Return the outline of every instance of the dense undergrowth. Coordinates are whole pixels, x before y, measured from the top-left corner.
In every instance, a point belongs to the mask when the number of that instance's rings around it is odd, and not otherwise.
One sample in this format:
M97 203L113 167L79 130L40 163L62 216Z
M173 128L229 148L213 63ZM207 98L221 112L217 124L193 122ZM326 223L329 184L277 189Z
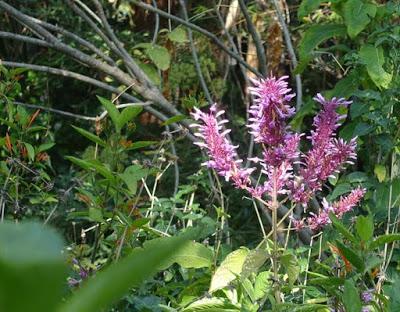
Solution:
M289 1L148 1L151 5L137 1L0 1L0 311L212 311L400 311L399 231L400 179L399 161L400 71L400 4L396 1L337 0L326 2L317 0ZM172 14L172 20L153 13L156 9ZM272 78L286 76L289 85ZM264 171L251 171L256 162ZM81 36L79 41L65 29Z

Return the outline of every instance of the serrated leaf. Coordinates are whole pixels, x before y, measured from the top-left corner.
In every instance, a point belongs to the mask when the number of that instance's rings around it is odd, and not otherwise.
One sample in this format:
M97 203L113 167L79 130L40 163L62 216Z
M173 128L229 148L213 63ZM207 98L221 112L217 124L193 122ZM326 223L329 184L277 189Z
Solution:
M347 32L351 38L355 38L359 33L365 29L365 28L370 22L373 17L375 17L377 9L376 5L370 2L366 3L360 0L349 0L345 2L343 9L344 15L344 20L347 27Z
M168 32L168 37L171 41L179 43L183 43L188 42L187 34L185 29L182 27L177 27L169 33Z
M159 270L164 270L171 266L172 264L176 263L184 268L197 268L210 267L213 263L213 254L212 250L201 244L196 242L191 241L187 241L183 246L170 257L165 261L161 262L158 267ZM148 241L144 244L144 248L156 248L156 246L163 243L162 239L155 239Z
M360 50L359 54L360 58L366 66L368 74L377 87L380 88L387 89L389 86L392 79L392 74L386 72L383 67L384 63L385 63L384 52L382 47L376 47L372 45L363 45Z
M357 233L362 240L366 242L370 240L371 239L373 235L374 227L373 219L369 216L358 216L357 219L355 226Z
M362 307L362 305L359 294L356 287L355 288L354 282L350 280L346 280L344 284L343 297L343 302L345 306L346 310L346 312L360 312Z
M380 183L384 181L386 176L386 167L384 165L376 164L374 169L374 173Z
M263 271L265 272L260 272L257 276L255 280L254 287L254 294L255 300L257 300L262 299L269 290L268 287L271 286L271 280L270 282L271 273L267 271Z
M141 180L143 178L148 174L148 170L147 169L143 169L140 165L130 165L132 166L127 167L122 174L119 174L119 176L125 183L133 195L136 194L137 186L137 182Z
M95 143L96 143L101 146L105 147L106 146L106 142L105 142L100 138L92 133L83 129L72 125L73 128L79 133L83 136Z
M289 284L292 285L294 284L298 277L300 272L300 267L297 261L297 259L294 255L287 253L289 254L285 254L280 257L280 261L285 268L286 269L286 273L288 276Z
M262 266L269 257L269 253L265 250L261 249L254 249L256 250L251 250L247 255L245 260L241 274L241 280L243 280L250 276L253 273L257 273L258 269Z
M336 24L326 24L322 25L314 25L307 29L300 43L299 47L300 63L298 67L301 66L301 69L304 69L307 64L311 59L311 55L314 49L320 44L330 38L335 37L342 37L346 35L346 28L344 25ZM296 67L296 72L300 72L299 71Z
M233 304L229 301L225 299L221 298L206 298L198 300L193 303L192 303L181 311L184 312L237 312L242 310L237 306Z
M146 53L155 65L161 70L166 70L169 68L170 64L170 55L168 50L164 47L156 45L152 45L152 46L146 49L145 51Z
M214 274L211 280L211 283L209 291L210 293L223 288L227 286L241 274L243 267L243 265L249 252L248 248L241 248L232 252L225 258L221 264L217 269Z
M113 123L116 128L116 129L118 133L120 129L119 126L119 118L120 114L118 110L114 104L109 100L105 98L98 96L97 97L104 108L107 110L108 114L113 122Z

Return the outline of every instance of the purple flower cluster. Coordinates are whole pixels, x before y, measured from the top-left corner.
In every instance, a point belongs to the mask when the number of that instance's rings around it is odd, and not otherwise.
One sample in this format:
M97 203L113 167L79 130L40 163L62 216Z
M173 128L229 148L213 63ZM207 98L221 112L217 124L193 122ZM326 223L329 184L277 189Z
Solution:
M235 187L246 190L255 198L267 197L267 203L281 195L286 195L296 203L300 203L305 206L316 192L322 190L323 183L331 176L340 171L346 163L352 163L356 157L355 151L356 145L355 139L348 142L336 138L336 131L340 125L340 121L346 117L335 112L339 106L347 106L352 102L334 98L328 101L319 93L314 99L321 104L322 109L314 118L313 129L308 137L311 143L311 149L305 154L299 154L299 145L302 134L293 133L286 122L296 111L289 105L289 101L295 96L288 87L287 77L280 78L270 77L265 79L253 80L254 87L248 88L254 99L254 103L249 110L250 115L248 127L256 142L262 145L262 158L255 157L249 160L261 166L261 171L266 178L264 183L253 187L250 181L250 175L257 168L242 168L242 161L236 153L237 146L233 146L226 136L231 130L224 130L224 124L229 122L225 119L219 120L224 111L218 111L215 103L211 108L209 113L205 113L196 108L192 114L194 119L202 122L191 126L199 128L195 135L201 139L196 144L207 151L209 160L204 164L213 169L227 181L231 181ZM319 230L325 225L329 223L329 211L333 211L340 219L344 213L352 209L361 199L365 193L364 189L358 188L331 205L324 199L323 208L318 215L312 215L305 220L298 221L294 220L295 227L299 229L306 226L315 231ZM296 177L293 172L293 166L297 162L299 166L299 171Z
M314 130L311 131L311 135L307 137L311 142L312 147L304 156L300 172L301 182L293 185L292 190L292 196L294 201L306 205L315 192L321 190L323 183L331 176L340 171L345 163L352 164L356 156L355 150L356 146L356 142L353 138L348 144L341 139L335 139L335 132L339 126L339 122L347 116L339 115L335 110L340 106L347 106L352 102L341 99L335 99L327 100L319 93L314 99L322 105L322 110L315 116L313 124Z
M237 153L236 152L237 146L233 146L226 137L230 130L224 130L222 125L229 121L225 119L219 121L217 118L224 114L224 111L218 111L215 104L210 108L210 112L207 114L196 108L192 115L195 120L201 120L203 124L194 124L190 126L198 128L198 132L195 133L196 136L202 139L202 141L194 143L207 151L209 158L205 165L216 170L218 174L224 177L226 181L232 181L236 187L245 189L250 185L250 181L249 177L254 169L242 169L241 166L242 160L237 159Z

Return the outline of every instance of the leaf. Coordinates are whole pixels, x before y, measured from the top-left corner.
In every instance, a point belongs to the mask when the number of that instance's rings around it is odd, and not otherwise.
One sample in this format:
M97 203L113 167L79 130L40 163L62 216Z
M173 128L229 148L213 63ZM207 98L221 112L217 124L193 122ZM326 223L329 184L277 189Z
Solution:
M24 144L27 150L28 156L31 161L33 161L35 157L35 153L34 148L31 144L24 142Z
M140 106L132 106L130 107L124 108L120 114L118 121L118 126L121 130L122 129L124 125L130 121L139 114L141 113L142 109L142 107Z
M119 176L125 183L132 194L136 194L137 186L137 182L141 180L143 178L148 174L148 170L146 169L142 169L144 168L139 165L131 165L125 169L124 173L120 174L119 175Z
M126 149L129 150L133 150L157 144L159 142L157 141L138 141L133 143Z
M368 74L377 87L380 88L387 89L389 86L392 79L392 74L387 73L383 68L384 62L385 64L384 52L382 47L376 47L372 45L363 45L360 50L359 55L361 59L366 66Z
M372 250L382 245L394 242L400 240L400 234L385 234L387 235L383 235L379 236L370 244L369 249Z
M161 70L166 70L169 68L170 64L170 55L167 49L164 47L156 45L154 45L144 51L146 52L146 53L155 65Z
M214 274L211 280L211 283L209 291L210 293L223 288L229 285L242 271L244 263L249 252L249 250L245 248L241 248L232 252L225 258L221 264L217 269Z
M241 280L245 279L253 273L257 273L258 269L263 265L268 258L269 257L269 253L265 250L261 249L254 249L256 250L251 250L247 255L245 260L241 274Z
M84 160L71 156L66 156L65 158L75 164L84 169L88 171L93 170L95 171L110 181L114 181L115 178L113 173L106 167L100 162L96 160Z
M342 184L338 184L330 195L329 198L331 200L333 200L342 195L347 193L352 190L352 186L348 183L340 183Z
M109 100L99 96L97 96L101 104L107 111L110 117L113 122L114 126L116 127L116 131L118 132L120 131L119 124L119 120L120 114L118 110L114 104Z
M354 236L340 221L336 216L336 215L331 212L329 214L330 221L331 220L334 227L346 238L355 243L357 242L356 238Z
M376 164L374 170L374 174L375 174L377 178L380 183L384 181L386 176L386 168L385 166L380 164Z
M347 31L350 37L351 38L355 38L360 32L364 30L366 26L371 22L371 18L375 17L377 9L376 5L372 3L365 3L360 0L348 0L344 5L343 9L344 15L344 21L347 27Z
M355 226L357 233L362 240L366 242L370 240L372 238L374 229L374 225L372 217L368 216L358 216L357 219Z
M79 133L83 136L95 143L96 143L101 146L105 147L106 145L106 141L105 143L102 139L95 135L90 132L87 131L83 129L72 125L73 128Z
M90 207L89 210L89 218L93 221L98 222L102 222L104 221L102 213L100 209L98 208Z
M163 121L162 126L164 126L172 124L183 120L187 118L187 116L183 115L178 115L174 116L168 119L164 122Z
M320 6L320 4L324 2L323 0L302 0L299 8L297 13L298 17L300 20L305 17L309 14L313 12L315 10Z
M228 300L220 298L205 298L194 302L182 310L180 311L185 312L238 312L242 310L237 306L233 304Z
M255 280L254 287L254 294L255 300L259 300L262 299L269 290L268 287L271 286L271 280L270 282L271 273L267 271L263 271L258 274Z
M50 149L56 144L53 142L50 142L42 144L38 147L36 152L39 153Z
M356 254L353 250L349 248L340 242L338 241L336 241L336 245L337 247L351 264L356 268L359 272L364 273L365 267L365 265L363 261L360 256Z
M191 241L186 241L181 247L181 248L170 256L167 261L163 261L157 268L160 270L164 270L171 266L172 264L176 263L184 268L197 268L210 267L213 263L213 254L212 250L199 243ZM145 248L157 248L156 246L163 244L163 239L152 239L154 240L147 241L144 245Z
M184 28L180 27L177 27L169 33L168 34L168 38L172 41L178 43L183 43L188 42L187 34Z
M172 237L170 238L164 238L162 243L142 249L136 249L129 255L118 262L97 273L95 278L89 279L63 305L57 312L75 312L79 311L92 312L96 312L101 311L115 301L122 297L132 287L138 286L147 278L155 274L161 261L164 261L180 250L181 247L188 241L183 237Z
M306 66L311 59L311 55L314 49L321 43L328 39L336 36L341 37L346 35L346 29L344 25L336 24L326 24L322 25L314 25L307 29L300 43L299 47L300 63L303 63L298 65L299 68L295 68L297 73L303 71Z
M0 311L15 312L25 311L36 312L51 312L56 310L56 306L61 302L66 275L66 269L62 252L63 246L63 242L60 236L53 230L38 223L1 223L0 229Z
M286 269L286 273L288 276L289 284L292 286L297 279L299 275L300 271L300 267L298 263L297 259L294 255L290 254L285 254L280 257L280 260L282 264L285 268Z
M346 312L360 312L362 308L362 305L359 294L355 286L353 281L349 280L346 280L344 284L343 297L342 295L344 306L345 304Z

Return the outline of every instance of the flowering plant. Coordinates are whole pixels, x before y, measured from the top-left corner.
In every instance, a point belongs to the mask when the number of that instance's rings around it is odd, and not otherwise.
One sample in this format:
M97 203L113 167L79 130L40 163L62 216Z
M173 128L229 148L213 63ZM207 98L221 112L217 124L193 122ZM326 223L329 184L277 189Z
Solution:
M216 104L211 106L209 113L203 112L196 108L192 114L193 118L202 123L191 125L197 129L196 136L201 139L195 143L207 152L209 160L203 164L214 170L237 188L246 190L251 196L264 202L269 209L276 210L280 204L279 197L284 195L295 203L303 205L306 210L314 195L322 190L323 184L332 176L344 168L345 164L352 164L356 157L356 138L346 142L341 139L336 138L336 131L340 125L340 121L347 116L336 113L337 108L341 106L348 106L351 102L341 98L325 99L320 93L313 99L321 105L321 110L314 118L313 129L307 138L311 144L311 148L306 152L302 153L299 149L300 139L306 135L292 132L287 121L296 111L289 104L290 100L295 96L288 87L286 76L277 79L272 76L266 79L252 80L254 86L248 89L253 96L254 102L249 111L250 115L248 127L255 143L262 145L262 158L256 157L249 159L252 163L261 167L261 174L265 176L265 182L253 186L251 175L257 167L246 168L236 152L237 146L232 145L226 135L231 131L223 126L229 121L220 117L224 114L224 110L218 110ZM298 230L306 227L315 232L321 230L326 224L330 223L329 214L331 212L340 218L359 203L366 191L361 188L356 188L348 195L333 203L328 203L326 199L322 199L322 207L318 213L310 212L307 218L299 220L293 219L294 227Z

